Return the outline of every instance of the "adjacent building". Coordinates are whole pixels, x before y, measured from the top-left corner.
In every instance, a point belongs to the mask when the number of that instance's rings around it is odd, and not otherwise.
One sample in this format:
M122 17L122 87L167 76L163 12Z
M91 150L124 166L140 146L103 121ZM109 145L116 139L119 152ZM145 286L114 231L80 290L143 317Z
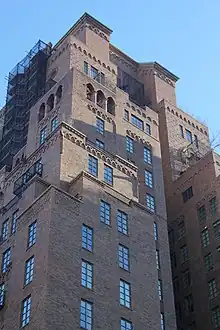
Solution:
M14 76L10 75L8 90L9 99L1 113L2 123L0 186L1 227L0 324L6 330L28 328L32 330L66 329L175 330L176 326L169 249L160 139L160 116L158 109L164 100L175 104L175 84L178 78L156 62L139 64L110 43L111 30L89 15L85 13L54 47L40 42L36 45L43 45L35 54L39 61L28 63L20 78L20 63L16 68ZM28 103L29 87L34 89L33 99ZM18 85L14 83L15 77L22 80ZM18 105L23 96L24 100L19 111ZM12 92L17 88L21 91L21 95ZM33 77L25 72L32 69ZM19 144L12 143L20 136ZM15 104L11 101L15 96Z
M219 297L220 255L220 235L219 190L220 156L212 151L208 134L207 126L185 113L174 104L163 99L158 106L160 138L164 173L165 191L168 216L173 282L174 287L177 324L179 330L208 330L220 328L220 301Z

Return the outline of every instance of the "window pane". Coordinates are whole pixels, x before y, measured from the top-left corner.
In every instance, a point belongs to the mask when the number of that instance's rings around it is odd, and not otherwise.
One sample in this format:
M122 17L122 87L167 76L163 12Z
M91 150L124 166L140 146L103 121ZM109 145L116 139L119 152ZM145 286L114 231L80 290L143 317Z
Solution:
M151 172L147 170L145 170L145 183L148 187L153 188L153 176L152 172Z
M0 285L0 307L3 307L4 306L5 292L5 287L4 283Z
M183 202L185 203L186 202L193 197L193 193L192 186L190 187L183 192L182 194L183 198Z
M142 130L143 130L143 121L136 117L137 116L131 115L131 120L132 124L136 126L138 128Z
M105 145L104 142L100 141L101 140L96 139L96 146L101 149L105 149Z
M17 209L12 215L12 221L11 230L11 234L14 234L16 232L17 226L18 211Z
M84 73L88 75L88 63L84 61Z
M132 323L124 319L121 319L121 330L132 330L133 329L132 324Z
M93 232L92 228L89 227L85 225L83 225L82 228L82 247L90 251L94 250L93 249Z
M129 308L131 307L130 294L130 284L124 281L125 280L120 280L120 303L121 305L126 307Z
M92 324L93 312L93 308L92 303L89 302L84 300L81 300L80 311L80 327L87 330L92 330Z
M9 219L8 219L4 221L2 225L2 231L1 236L2 242L6 240L8 238L9 228Z
M151 126L148 124L146 124L146 134L151 135Z
M158 233L157 224L158 223L154 222L154 239L157 240L158 240Z
M22 328L28 324L30 320L31 306L31 296L27 297L22 303L21 316L21 326Z
M31 257L31 258L26 261L25 266L25 279L24 281L25 285L29 284L33 279L34 269L34 256Z
M194 142L192 140L192 133L188 130L187 129L185 130L186 138L187 139L189 143L190 143Z
M216 213L217 209L217 204L216 197L212 198L209 202L210 210L210 212L213 217Z
M52 119L51 122L51 131L54 131L58 126L58 118L56 117Z
M155 199L152 195L148 194L146 194L146 206L148 210L154 213L155 211Z
M207 247L208 246L210 242L208 229L204 230L201 234L202 239L202 243L203 247Z
M87 288L92 289L93 281L93 265L90 263L83 260L82 259L81 272L81 285Z
M212 254L210 253L204 257L204 265L207 271L211 270L213 267L213 265Z
M29 227L28 236L28 245L27 243L28 248L29 248L36 243L36 222L32 223Z
M182 125L179 125L180 129L180 133L182 138L184 138L184 134L183 127Z
M104 133L104 121L101 119L100 118L96 118L96 131L103 135Z
M187 261L188 259L188 253L187 246L185 245L181 247L180 250L180 255L181 263L183 263Z
M109 184L112 185L113 185L113 169L110 167L106 165L104 165L104 181Z
M128 234L128 218L127 214L119 210L118 211L117 217L118 227L118 231L126 235Z
M106 202L102 201L100 203L100 218L101 222L106 223L104 224L110 225L111 208L110 204Z
M209 281L208 284L208 289L209 299L213 299L214 298L218 295L216 282L214 278L213 280Z
M43 144L46 138L46 135L47 131L46 133L47 128L45 126L40 132L40 145Z
M197 211L198 219L200 223L204 223L206 220L206 212L205 205L201 206Z
M124 119L128 121L129 121L129 114L128 110L125 109L124 112Z
M91 67L91 78L93 78L95 80L99 80L99 73L97 69L92 66Z
M125 270L129 271L129 249L124 246L119 244L118 253L119 262L119 266Z
M157 268L159 271L160 267L160 261L159 250L156 250L156 262Z
M88 164L88 169L89 173L97 177L98 175L98 160L94 157L89 155Z
M10 266L11 260L11 250L9 247L2 255L2 271L3 273L7 272L8 268L9 264Z
M163 299L162 286L162 282L159 278L158 280L158 292L159 298L162 302Z
M133 139L128 136L126 136L126 150L131 153L135 152L134 151L134 144Z
M152 154L151 149L150 149L146 147L144 147L144 162L148 164L152 165Z

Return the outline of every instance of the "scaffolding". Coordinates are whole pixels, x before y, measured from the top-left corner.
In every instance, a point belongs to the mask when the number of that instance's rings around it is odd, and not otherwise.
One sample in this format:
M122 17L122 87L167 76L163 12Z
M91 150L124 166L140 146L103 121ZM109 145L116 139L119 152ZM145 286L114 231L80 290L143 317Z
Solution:
M27 139L30 109L45 92L46 70L47 60L51 53L51 44L47 44L40 40L39 40L33 48L29 52L10 72L8 77L8 81L5 110L5 114L2 138L0 142L0 168L6 165L9 171L12 165L13 157L26 143Z

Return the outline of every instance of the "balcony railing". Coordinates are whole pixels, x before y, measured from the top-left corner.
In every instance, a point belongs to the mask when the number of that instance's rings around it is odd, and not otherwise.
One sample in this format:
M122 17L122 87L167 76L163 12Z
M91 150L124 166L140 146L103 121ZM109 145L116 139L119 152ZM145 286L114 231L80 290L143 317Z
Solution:
M28 182L36 175L40 176L41 178L43 170L43 165L41 162L41 160L39 160L31 166L20 178L15 181L14 186L13 193L16 195L18 195L22 193L27 187Z

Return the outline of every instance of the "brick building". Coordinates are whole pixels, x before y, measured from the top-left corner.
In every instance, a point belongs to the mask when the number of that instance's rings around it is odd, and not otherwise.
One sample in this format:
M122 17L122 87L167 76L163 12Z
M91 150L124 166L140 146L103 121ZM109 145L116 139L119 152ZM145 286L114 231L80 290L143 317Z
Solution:
M184 112L173 103L163 99L158 106L160 138L164 173L164 178L170 242L171 257L177 324L178 330L205 330L220 329L219 271L220 241L219 177L220 171L220 156L211 150L207 127Z
M8 134L12 142L19 136L17 128L22 136L22 144L16 145L17 151L11 144L10 155L6 149L0 170L1 244L0 248L2 258L0 278L0 326L6 330L26 328L33 330L78 329L165 330L175 330L176 326L169 249L159 130L158 106L164 99L175 104L175 84L178 78L156 62L139 64L110 43L111 30L85 13L54 47L50 45L39 50L44 52L43 69L37 64L36 78L41 71L38 95L28 104L30 80L35 79L27 73L33 68L31 61L22 73L17 69L8 89L10 102L2 111L1 136ZM24 130L17 126L19 104L22 110ZM11 90L19 90L26 100L21 105L19 96ZM8 126L9 111L14 126ZM15 133L12 137L7 131L11 127ZM11 101L12 96L16 101L16 107ZM36 87L38 79L32 84Z

